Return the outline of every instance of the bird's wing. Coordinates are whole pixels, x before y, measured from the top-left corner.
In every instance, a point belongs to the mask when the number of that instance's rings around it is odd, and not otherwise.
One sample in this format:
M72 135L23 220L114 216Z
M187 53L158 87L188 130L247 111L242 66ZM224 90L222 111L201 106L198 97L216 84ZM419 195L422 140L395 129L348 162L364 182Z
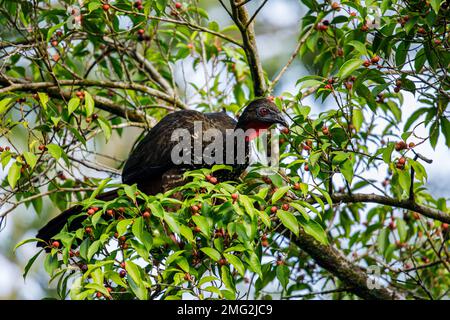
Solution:
M124 183L129 184L137 183L143 185L155 179L160 180L163 174L168 170L177 166L172 162L171 153L173 148L179 143L178 140L171 141L172 133L177 129L187 129L191 138L194 136L194 121L201 121L204 130L215 125L204 115L206 114L191 110L184 110L172 113L163 118L157 125L152 128L131 153L125 164L122 175L122 179Z

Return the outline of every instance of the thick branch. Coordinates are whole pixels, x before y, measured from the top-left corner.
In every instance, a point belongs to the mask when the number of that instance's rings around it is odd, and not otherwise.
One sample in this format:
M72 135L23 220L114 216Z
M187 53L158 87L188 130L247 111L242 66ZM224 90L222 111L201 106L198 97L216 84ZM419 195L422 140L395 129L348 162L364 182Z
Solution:
M418 204L408 199L403 200L399 200L394 198L383 196L375 194L347 194L337 193L330 196L334 203L376 203L386 205L393 207L401 208L413 211L432 219L442 221L440 222L450 223L450 214L443 212L443 211L426 206ZM323 200L326 200L322 195L316 195ZM312 197L310 201L314 202L315 201Z
M241 34L243 42L243 46L247 59L253 82L254 92L255 96L263 96L266 90L266 84L260 58L259 57L254 29L254 23L250 21L248 12L244 6L237 6L234 0L230 0L232 10L232 14Z
M352 263L339 251L331 246L322 244L309 235L308 236L302 228L298 237L294 237L294 243L311 256L316 261L318 265L325 269L340 279L349 290L364 299L375 300L392 300L405 299L402 294L389 288L368 288L372 281L362 269Z
M188 107L182 102L158 90L139 84L134 83L99 80L59 80L57 84L53 82L31 82L21 81L20 79L8 78L0 78L0 84L6 86L0 90L0 93L3 93L17 91L29 91L54 88L58 86L82 86L87 87L91 86L111 88L122 89L129 89L145 93L170 103L182 109L187 109Z
M105 97L93 95L95 106L100 109L129 120L137 122L145 122L152 126L157 123L156 119L147 115L143 112L138 110L134 110L117 104ZM55 84L51 82L35 83L27 82L20 80L16 83L11 84L6 78L0 78L0 85L7 86L0 90L2 92L18 91L33 92L39 89L45 89L45 92L50 96L56 98L61 98L68 100L72 98L73 94L68 91L61 91ZM71 79L70 82L74 83Z

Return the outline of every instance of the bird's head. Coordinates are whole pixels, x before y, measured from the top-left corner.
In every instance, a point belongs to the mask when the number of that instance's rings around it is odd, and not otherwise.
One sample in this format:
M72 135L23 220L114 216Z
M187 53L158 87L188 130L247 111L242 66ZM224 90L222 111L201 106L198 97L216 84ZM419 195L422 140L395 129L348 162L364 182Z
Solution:
M237 128L240 128L245 130L250 129L260 130L261 129L267 129L274 124L280 124L285 127L288 127L288 125L282 114L274 103L270 99L266 98L259 98L252 101L246 106L238 120Z

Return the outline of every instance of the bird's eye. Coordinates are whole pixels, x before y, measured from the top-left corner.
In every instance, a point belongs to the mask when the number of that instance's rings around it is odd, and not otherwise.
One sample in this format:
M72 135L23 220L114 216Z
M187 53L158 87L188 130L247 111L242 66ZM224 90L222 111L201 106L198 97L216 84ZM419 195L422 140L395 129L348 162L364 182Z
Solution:
M259 112L261 116L266 116L269 112L270 111L266 108L260 108Z

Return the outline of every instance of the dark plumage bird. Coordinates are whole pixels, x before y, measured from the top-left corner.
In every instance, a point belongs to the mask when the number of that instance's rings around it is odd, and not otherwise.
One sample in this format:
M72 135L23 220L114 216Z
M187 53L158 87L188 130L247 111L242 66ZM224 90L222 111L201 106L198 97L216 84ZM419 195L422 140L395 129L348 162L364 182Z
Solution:
M178 142L171 140L172 133L177 129L185 129L192 146L199 137L195 130L195 121L201 123L203 134L209 129L218 129L224 140L228 134L232 134L239 129L245 130L254 129L254 133L243 142L245 149L244 162L238 163L237 159L230 164L233 168L231 173L225 170L214 173L219 180L237 180L248 165L249 157L249 140L257 136L260 130L269 128L272 124L279 124L288 127L282 115L273 102L265 98L259 98L249 103L242 113L237 122L224 112L214 113L203 113L192 110L177 111L166 116L148 132L131 153L123 168L122 177L123 183L131 185L136 183L139 189L148 194L155 194L169 190L176 186L183 184L182 175L185 171L203 167L211 167L216 163L207 163L203 161L196 164L175 164L172 160L171 152ZM85 216L69 219L83 211L83 206L77 205L68 209L50 221L38 233L36 237L46 242L38 242L38 246L44 247L51 241L52 237L59 233L70 219L69 230L75 230L81 227ZM113 190L97 196L98 199L106 201L114 199L117 195L117 191ZM204 141L202 138L201 144L203 151L211 141ZM226 153L231 151L224 148L223 160L226 160ZM193 160L193 150L187 150ZM235 141L234 148L236 157L236 146L239 141Z

